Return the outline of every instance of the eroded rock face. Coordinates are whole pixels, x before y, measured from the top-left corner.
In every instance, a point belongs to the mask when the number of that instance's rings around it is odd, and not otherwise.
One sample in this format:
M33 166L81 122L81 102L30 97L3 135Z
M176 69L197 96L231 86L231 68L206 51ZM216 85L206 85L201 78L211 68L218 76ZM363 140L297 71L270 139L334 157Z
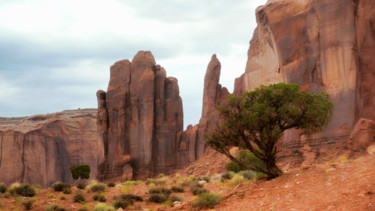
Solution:
M9 184L16 182L27 183L40 184L45 187L49 186L56 181L61 181L71 183L75 181L71 178L70 168L76 165L83 164L88 164L91 168L90 178L96 178L97 172L97 164L103 153L102 143L98 141L96 127L96 109L80 109L60 112L52 114L42 115L20 118L0 118L0 181Z
M163 68L156 64L153 55L148 51L139 51L131 62L128 60L117 61L111 68L111 73L110 80L107 92L102 91L98 91L98 132L100 136L100 140L104 143L105 158L99 167L99 174L98 179L103 180L120 180L136 178L141 179L150 177L160 173L165 173L176 168L179 164L177 161L179 150L177 145L183 129L183 120L182 101L179 95L179 89L177 79L170 77L166 77L166 72ZM130 159L124 159L125 156Z
M246 90L252 90L262 84L266 85L279 82L296 83L300 85L302 89L315 93L325 91L329 94L335 106L332 120L328 126L320 133L310 136L301 131L293 130L287 131L284 135L282 146L291 152L307 144L316 148L346 141L353 127L360 117L375 120L375 92L372 85L375 81L375 61L373 57L375 53L375 29L374 25L375 19L375 2L370 0L314 0L308 1L286 0L274 0L268 2L265 6L259 7L256 12L258 25L254 33L248 53L248 59L245 73L235 81L235 94L240 95Z

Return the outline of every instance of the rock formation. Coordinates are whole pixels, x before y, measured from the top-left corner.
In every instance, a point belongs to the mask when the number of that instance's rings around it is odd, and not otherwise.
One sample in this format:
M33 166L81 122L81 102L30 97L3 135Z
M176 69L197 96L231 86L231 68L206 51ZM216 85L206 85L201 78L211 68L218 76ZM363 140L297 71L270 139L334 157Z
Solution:
M74 182L70 173L70 168L76 165L83 164L88 164L91 168L90 178L96 178L97 170L97 163L103 151L101 143L97 140L96 125L96 109L81 109L67 111L45 115L37 115L29 117L19 118L0 118L0 182L4 182L9 185L14 182L40 184L45 187L50 185L56 181L70 182Z
M110 80L107 92L99 90L97 94L99 107L98 114L98 130L100 137L104 144L104 151L105 158L99 167L99 174L98 179L103 180L121 180L135 178L146 178L175 169L177 165L178 141L183 129L183 120L182 101L179 95L179 90L177 79L170 77L166 77L166 71L160 65L156 65L153 55L148 51L139 51L131 62L128 60L117 61L111 68Z
M291 130L285 134L282 144L285 149L299 148L307 144L313 147L319 147L337 143L345 144L353 127L360 117L375 120L375 90L373 86L375 79L375 62L373 58L375 54L375 2L371 0L311 0L307 1L295 0L269 0L267 4L258 8L256 12L258 26L255 30L248 53L248 59L245 73L241 77L236 79L234 92L237 96L247 90L252 90L262 84L268 84L281 82L296 83L300 85L302 89L315 93L322 91L326 91L334 103L335 107L331 123L320 133L310 136L301 131Z

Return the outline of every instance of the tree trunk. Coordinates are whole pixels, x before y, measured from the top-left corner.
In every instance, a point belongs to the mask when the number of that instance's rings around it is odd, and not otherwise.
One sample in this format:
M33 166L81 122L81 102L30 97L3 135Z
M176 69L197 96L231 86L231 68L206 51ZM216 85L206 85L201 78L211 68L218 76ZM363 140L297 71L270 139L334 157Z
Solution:
M268 171L267 179L273 179L277 177L282 175L282 171L275 165L271 166L267 166L267 173Z

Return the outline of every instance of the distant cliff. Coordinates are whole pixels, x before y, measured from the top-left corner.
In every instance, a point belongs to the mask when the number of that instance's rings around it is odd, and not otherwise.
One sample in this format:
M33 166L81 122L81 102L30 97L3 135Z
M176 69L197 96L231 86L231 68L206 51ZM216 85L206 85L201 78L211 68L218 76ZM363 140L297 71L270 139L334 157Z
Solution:
M71 110L45 115L38 115L20 118L0 118L0 181L9 184L16 182L39 184L45 187L50 185L56 181L70 182L74 181L70 174L70 168L79 164L88 164L92 168L90 178L96 178L97 172L97 164L102 154L102 144L97 140L96 121L97 109L82 109L80 110Z

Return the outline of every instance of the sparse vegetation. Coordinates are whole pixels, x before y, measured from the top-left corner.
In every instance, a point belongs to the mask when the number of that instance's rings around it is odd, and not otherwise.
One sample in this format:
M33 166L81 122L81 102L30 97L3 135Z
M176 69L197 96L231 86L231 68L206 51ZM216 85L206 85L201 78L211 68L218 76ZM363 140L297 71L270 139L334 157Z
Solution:
M22 203L25 208L25 210L30 210L32 208L33 202L34 201L29 200L27 201L25 201Z
M65 211L65 208L63 208L58 205L51 205L53 206L48 206L46 209L46 211Z
M90 209L85 205L83 206L82 206L77 210L80 211L89 211Z
M15 191L12 193L26 197L31 197L36 195L36 193L35 189L32 185L28 184L21 184L21 185L14 187L13 191Z
M221 201L221 199L220 195L212 193L203 193L197 196L199 197L192 203L193 207L200 209L208 208L212 208L211 209Z
M172 192L180 192L180 193L184 192L184 188L176 186L172 186L171 188Z
M242 96L238 97L231 95L217 108L221 117L221 123L219 123L213 133L207 135L207 144L215 150L225 155L233 161L246 169L264 173L270 179L280 176L282 172L276 164L276 144L284 131L293 128L306 130L310 133L318 132L329 122L332 115L333 105L327 93L313 94L300 90L298 84L290 84L280 83L267 86L261 86L253 91L244 93ZM238 159L229 152L232 147L237 147L248 150L254 157L254 161L250 165Z
M148 192L151 194L162 194L166 196L167 198L172 192L172 190L162 187L158 187L160 188L150 188Z
M93 198L93 200L101 202L106 202L107 199L105 198L104 194L100 193L95 193L97 194L94 194L92 198Z
M199 181L203 181L201 180L208 182L210 182L210 177L206 175L202 175L204 176L199 176L198 179Z
M77 186L78 189L85 189L86 185L85 183L78 183Z
M81 193L76 193L73 198L73 202L85 202L86 200L83 194Z
M64 190L66 188L70 188L71 186L70 184L59 182L55 182L52 186L52 188L56 191L60 192Z
M235 174L233 178L230 180L230 184L234 186L236 186L243 183L244 181L244 177L240 176L242 175L236 174Z
M183 198L179 196L175 195L171 195L169 198L170 201L174 202L179 201L177 202L182 202L183 200Z
M97 203L93 209L93 211L113 211L115 210L113 206L108 206L107 204L103 203L98 203L98 205Z
M71 194L72 192L71 188L69 187L65 187L62 192L65 194Z
M90 186L89 188L91 192L101 192L105 191L106 187L106 185L102 183L97 183L90 185Z
M166 201L167 197L163 194L158 193L155 193L151 194L147 201L150 202L158 203L162 203Z
M233 173L229 172L224 172L226 173L222 174L222 178L223 180L227 180L232 179L233 175Z
M107 185L109 187L115 187L116 183L112 182L108 182Z

